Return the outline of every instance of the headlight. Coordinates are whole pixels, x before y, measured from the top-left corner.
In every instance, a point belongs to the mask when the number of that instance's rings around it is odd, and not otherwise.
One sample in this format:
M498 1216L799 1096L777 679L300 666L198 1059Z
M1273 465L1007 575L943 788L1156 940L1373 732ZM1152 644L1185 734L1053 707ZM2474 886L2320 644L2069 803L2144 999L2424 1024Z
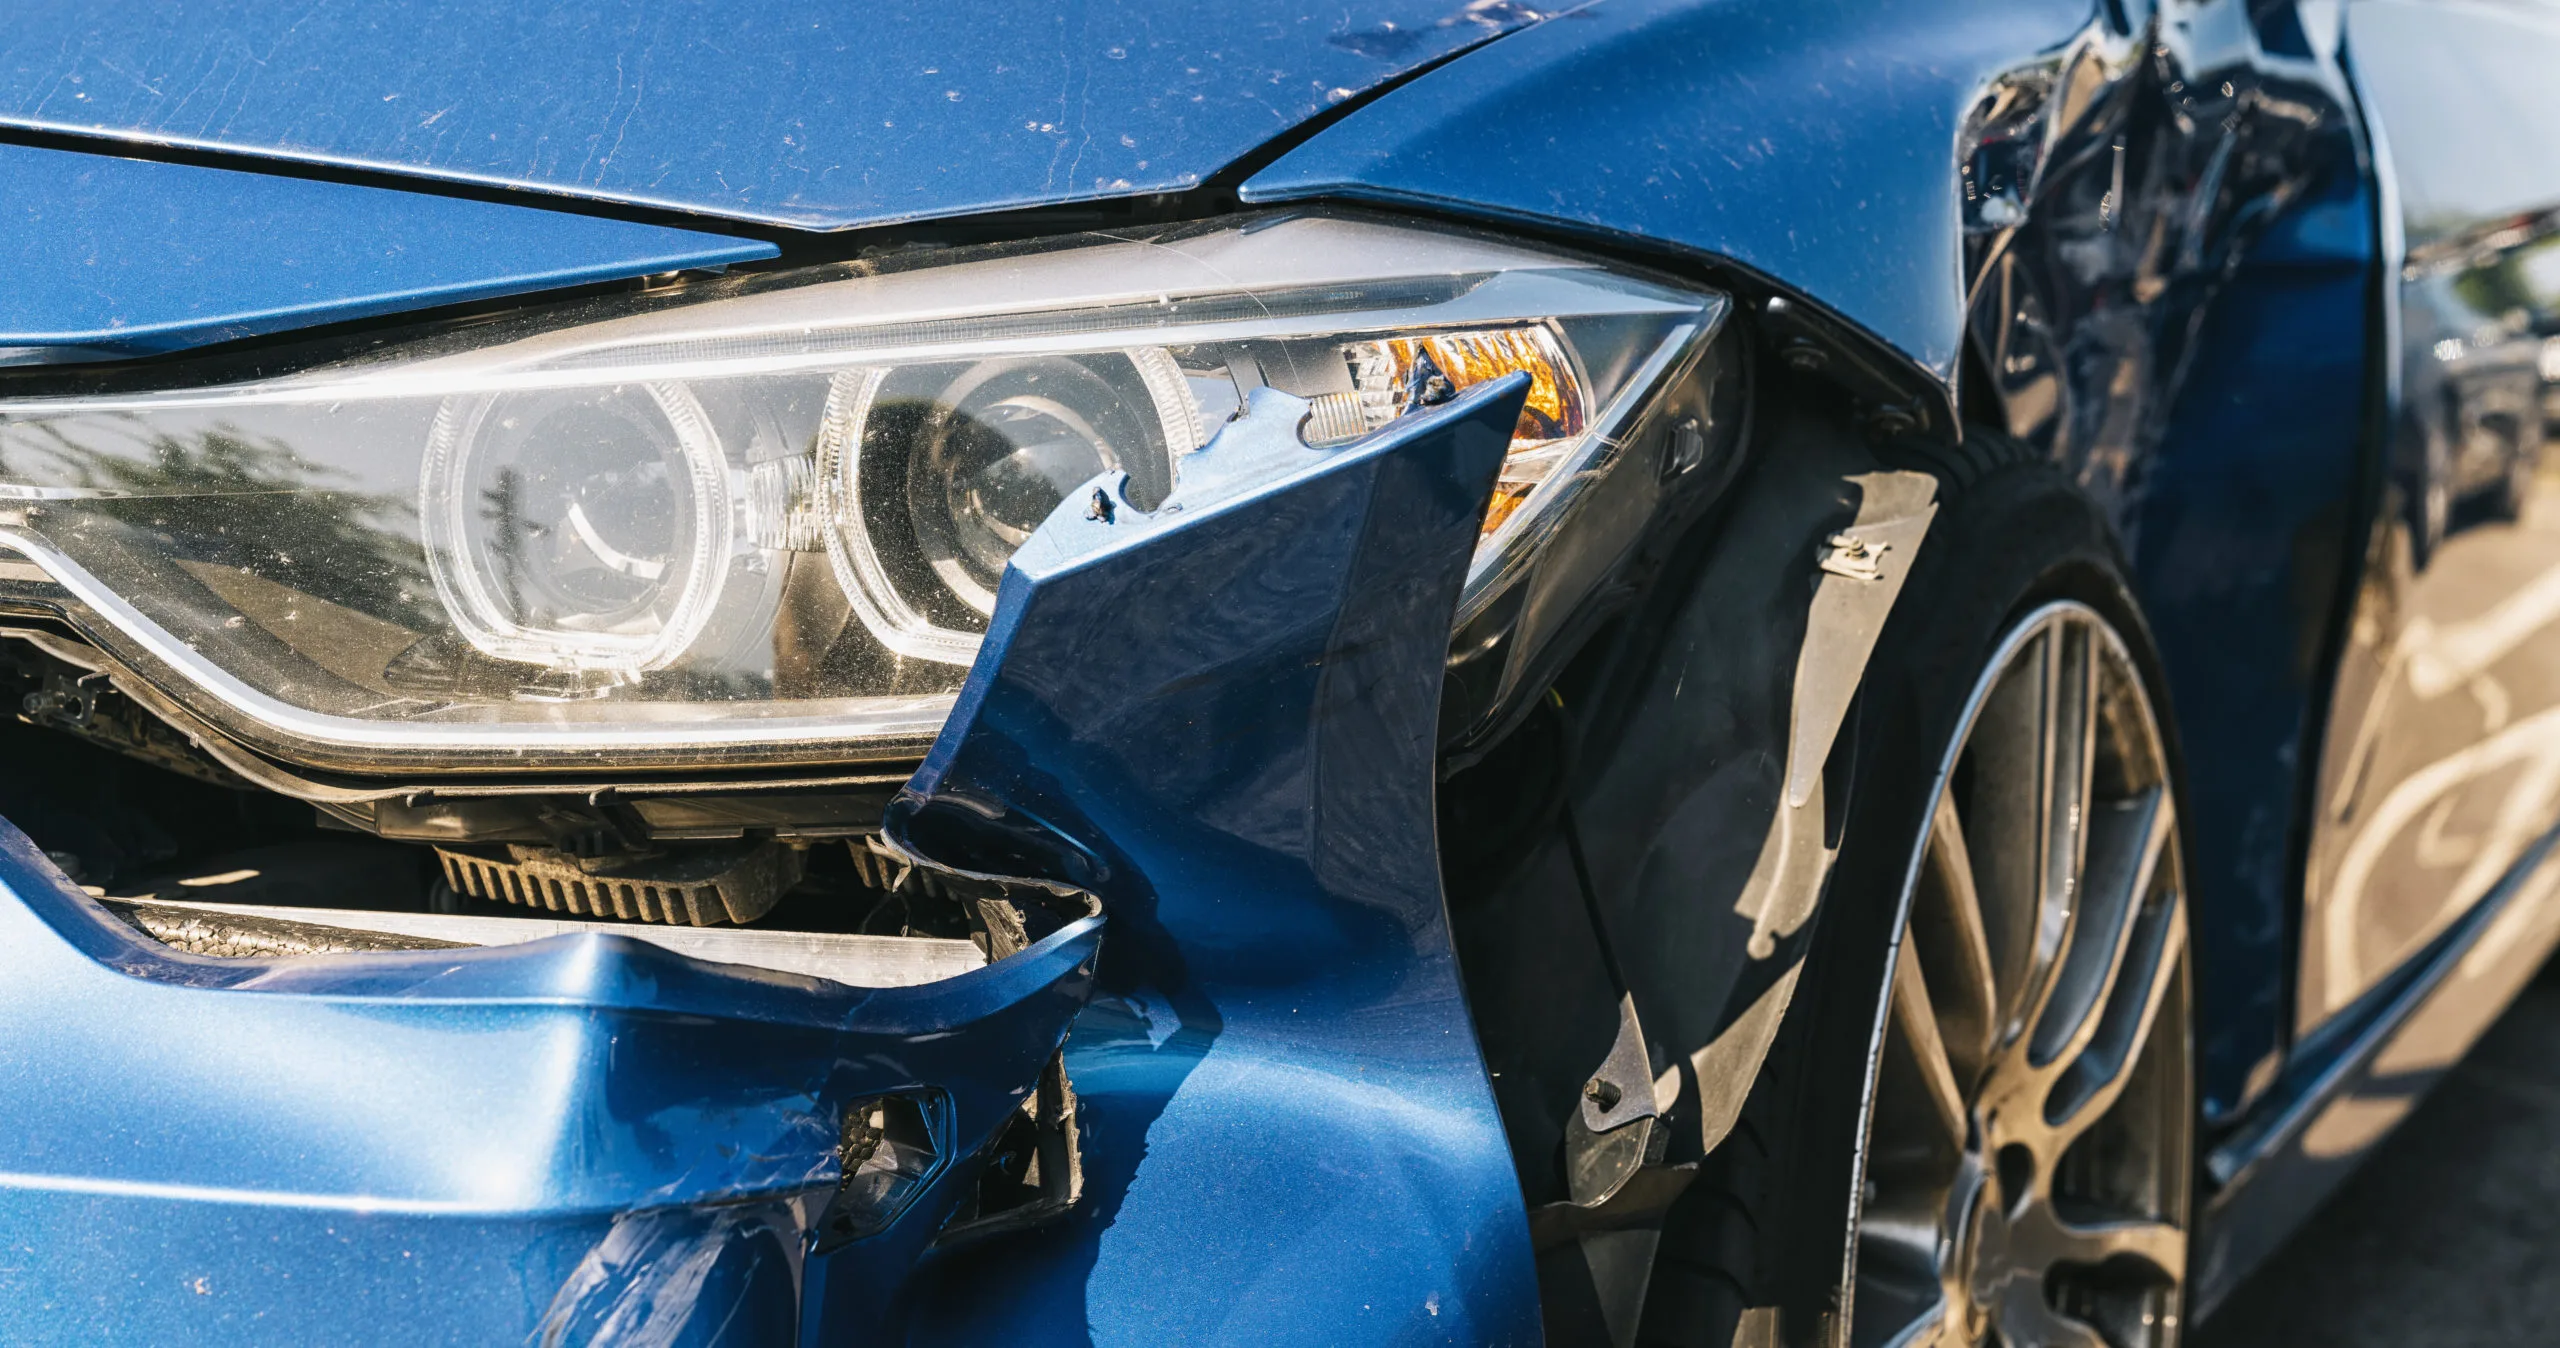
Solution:
M1534 378L1477 565L1480 593L1552 528L1574 480L1723 303L1596 264L1455 233L1302 213L1158 233L913 255L590 302L432 336L286 377L165 393L0 403L0 538L44 567L83 633L187 711L280 758L348 771L577 765L579 753L612 749L615 768L838 761L910 752L937 729L983 631L1007 557L1046 517L1101 473L1126 474L1130 500L1149 506L1261 385L1304 399L1299 435L1312 446L1347 444L1478 381L1524 370Z

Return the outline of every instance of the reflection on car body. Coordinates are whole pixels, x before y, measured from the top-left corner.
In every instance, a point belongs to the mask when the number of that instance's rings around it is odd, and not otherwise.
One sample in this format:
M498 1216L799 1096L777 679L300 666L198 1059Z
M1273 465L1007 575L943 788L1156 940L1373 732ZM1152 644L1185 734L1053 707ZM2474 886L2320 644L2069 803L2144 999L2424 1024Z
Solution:
M0 730L0 1005L0 1214L32 1236L0 1276L11 1341L934 1342L2174 1343L2259 1263L2460 1055L2560 939L2560 488L2544 446L2560 414L2560 20L2533 7L2315 0L1873 7L1772 0L1614 0L1570 7L1390 0L1254 16L1125 0L1063 12L747 1L720 15L452 0L430 40L365 6L286 16L241 0L29 7L0 38L0 674L18 711Z

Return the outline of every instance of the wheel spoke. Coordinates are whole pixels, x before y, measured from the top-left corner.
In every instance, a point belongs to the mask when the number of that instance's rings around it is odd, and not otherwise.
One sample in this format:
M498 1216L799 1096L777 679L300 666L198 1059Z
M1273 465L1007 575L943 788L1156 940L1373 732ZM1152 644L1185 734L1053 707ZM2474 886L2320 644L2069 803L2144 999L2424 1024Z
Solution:
M2118 1258L2136 1259L2162 1274L2173 1276L2185 1266L2186 1234L2173 1224L2152 1220L2121 1220L2081 1224L2062 1220L2050 1203L2040 1200L2031 1203L2009 1226L2009 1254L2019 1267L2040 1273L2058 1264L2093 1266Z
M1969 1137L1966 1110L1938 1025L1928 986L1913 944L1906 938L1898 950L1892 997L1892 1017L1896 1041L1906 1053L1928 1107L1953 1150L1961 1150Z
M2055 642L2050 631L2028 642L1985 697L1962 753L1967 785L1962 814L1996 987L1997 1038L2005 1039L2030 983L2042 889L2040 838L2045 834L2048 654Z
M2056 602L2011 627L1966 709L1916 862L1878 1018L1851 1286L1844 1286L1851 1341L1861 1347L1999 1342L2009 1348L2160 1348L2175 1341L2187 1261L2188 1149L2187 929L2174 807L2157 719L2125 646L2087 606Z
M2173 890L2138 913L2125 966L2099 1016L2095 1033L2056 1081L2045 1106L2045 1119L2067 1144L2109 1109L2121 1094L2176 975L2186 942L2183 902Z
M2096 807L2090 811L2079 915L2031 1042L2029 1062L2038 1067L2083 1050L2098 1031L2100 1008L2106 1004L2123 966L2140 900L2151 892L2153 878L2172 829L2172 809L2157 786L2128 801Z
M1964 828L1950 793L1941 791L1932 821L1920 902L1915 902L1908 940L1919 940L1921 961L1938 1010L1939 1030L1962 1083L1976 1081L1993 1047L1998 1026L1997 982Z
M1945 1303L1941 1302L1927 1312L1924 1318L1909 1325L1885 1342L1885 1348L1963 1348L1964 1341Z
M2042 1286L2021 1280L2011 1282L2000 1302L1997 1317L2003 1344L2026 1348L2109 1348L2101 1334L2083 1322L2060 1315L2046 1302Z
M2074 624L2059 627L2049 639L2051 652L2045 664L2043 729L2044 795L2038 839L2039 884L2031 960L2013 1026L2039 1023L2056 989L2058 961L2081 925L2082 880L2094 753L2096 675L2088 630Z

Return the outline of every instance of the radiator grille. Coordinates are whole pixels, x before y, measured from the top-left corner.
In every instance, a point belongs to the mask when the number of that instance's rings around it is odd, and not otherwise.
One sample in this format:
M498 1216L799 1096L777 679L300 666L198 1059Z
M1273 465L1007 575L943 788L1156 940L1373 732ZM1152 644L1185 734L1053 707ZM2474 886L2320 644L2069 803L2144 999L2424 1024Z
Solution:
M697 852L654 866L647 862L623 863L608 870L596 863L534 848L512 846L505 857L437 848L448 884L463 896L573 915L699 926L747 922L763 915L801 877L802 853L788 847L768 844L737 852Z

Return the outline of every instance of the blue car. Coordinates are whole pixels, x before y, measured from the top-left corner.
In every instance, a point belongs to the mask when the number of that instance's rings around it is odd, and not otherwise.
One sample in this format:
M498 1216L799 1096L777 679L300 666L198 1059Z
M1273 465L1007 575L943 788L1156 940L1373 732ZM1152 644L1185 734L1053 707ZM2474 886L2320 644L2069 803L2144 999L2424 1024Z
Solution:
M2468 0L1346 0L1326 6L424 0L408 5L26 0L0 35L0 1007L0 1338L10 1343L2074 1345L2174 1346L2390 1131L2560 943L2560 481L2542 462L2560 349L2560 10Z

